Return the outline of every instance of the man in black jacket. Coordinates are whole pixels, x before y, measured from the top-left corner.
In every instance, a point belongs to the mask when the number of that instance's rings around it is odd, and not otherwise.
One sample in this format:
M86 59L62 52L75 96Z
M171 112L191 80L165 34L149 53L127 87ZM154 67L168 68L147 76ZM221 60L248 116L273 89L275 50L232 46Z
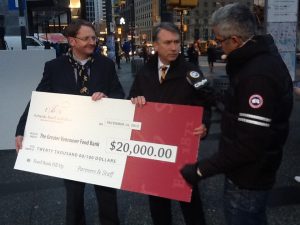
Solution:
M123 98L124 94L123 90L116 74L114 63L106 57L93 54L97 39L94 28L91 23L83 20L77 20L66 28L65 34L71 47L66 56L62 56L56 59L46 62L43 77L36 90L38 91L47 92L69 94L89 96L95 101L104 97ZM67 197L66 218L66 225L85 225L84 206L84 191L85 183L69 180L65 180L66 193ZM119 225L118 213L117 208L116 190L110 188L94 185L100 209L99 214L101 225ZM17 153L22 147L22 143L29 107L29 103L18 124L16 134L16 147Z
M226 177L224 188L224 207L227 224L238 225L258 225L267 224L266 212L266 204L269 191L275 183L275 176L281 162L283 147L287 139L289 128L289 119L293 104L292 83L288 70L280 56L271 35L255 35L255 19L249 8L241 4L237 3L228 5L217 10L212 16L212 24L216 39L221 45L227 56L228 62L226 66L226 70L230 80L230 86L225 97L225 107L221 124L221 136L218 153L207 159L201 159L197 164L185 166L181 171L183 176L191 185L202 179L224 172Z
M203 77L201 72L198 67L185 61L183 57L179 54L180 46L180 34L178 29L174 24L164 22L155 27L153 38L156 55L151 58L137 74L131 89L129 96L134 104L141 106L146 104L146 100L153 102L201 106L205 107L204 118L204 124L200 127L195 128L194 134L203 137L206 135L206 129L209 124L210 112L209 103L204 91L200 86L205 86L206 81ZM189 225L204 225L205 223L201 200L198 191L196 184L193 189L191 203L180 202L186 224ZM149 196L150 210L154 225L172 225L171 212L171 200L153 196ZM187 81L187 74L191 71L197 71L198 77L202 79L196 87Z

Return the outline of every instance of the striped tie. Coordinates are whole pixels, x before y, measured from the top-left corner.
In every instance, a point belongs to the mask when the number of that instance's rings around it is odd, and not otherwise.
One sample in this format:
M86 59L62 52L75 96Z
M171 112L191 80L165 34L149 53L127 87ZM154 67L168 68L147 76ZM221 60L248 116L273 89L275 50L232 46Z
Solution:
M160 83L163 83L165 80L166 74L166 70L167 72L168 67L164 65L162 65L160 69L161 69L161 78Z

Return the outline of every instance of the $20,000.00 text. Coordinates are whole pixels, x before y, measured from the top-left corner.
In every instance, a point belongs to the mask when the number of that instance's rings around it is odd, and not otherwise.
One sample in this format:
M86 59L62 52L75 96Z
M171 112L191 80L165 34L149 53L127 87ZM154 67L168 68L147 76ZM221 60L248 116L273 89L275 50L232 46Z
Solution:
M123 154L130 156L152 159L162 161L175 162L177 153L177 147L175 146L165 145L135 141L122 141L110 140L108 143L108 149L112 152Z

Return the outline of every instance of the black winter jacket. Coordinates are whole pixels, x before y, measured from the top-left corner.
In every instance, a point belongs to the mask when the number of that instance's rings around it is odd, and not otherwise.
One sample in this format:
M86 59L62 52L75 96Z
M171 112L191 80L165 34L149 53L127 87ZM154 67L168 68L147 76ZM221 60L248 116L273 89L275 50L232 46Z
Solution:
M235 50L228 55L228 62L226 68L230 81L230 86L226 94L225 101L225 108L222 119L221 128L221 139L219 145L219 151L213 157L199 162L199 168L204 178L219 173L224 173L235 184L241 188L258 190L269 189L272 187L275 181L276 172L280 165L282 156L283 147L287 138L289 129L289 119L293 103L293 93L292 82L287 68L280 56L272 38L269 34L264 36L255 36L241 47Z

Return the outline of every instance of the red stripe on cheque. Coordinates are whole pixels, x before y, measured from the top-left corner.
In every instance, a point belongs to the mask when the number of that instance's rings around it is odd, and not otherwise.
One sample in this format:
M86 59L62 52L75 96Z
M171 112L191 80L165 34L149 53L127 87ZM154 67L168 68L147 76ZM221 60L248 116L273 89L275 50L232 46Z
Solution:
M203 109L200 107L169 104L153 103L148 102L143 108L136 107L134 119L135 122L141 122L141 130L132 130L131 136L131 140L170 145L177 146L177 154L175 163L156 160L139 158L128 156L125 168L121 189L131 191L173 199L183 201L189 202L191 195L191 188L186 184L179 171L186 163L191 163L197 161L198 149L200 138L192 134L194 128L200 126L202 119Z

